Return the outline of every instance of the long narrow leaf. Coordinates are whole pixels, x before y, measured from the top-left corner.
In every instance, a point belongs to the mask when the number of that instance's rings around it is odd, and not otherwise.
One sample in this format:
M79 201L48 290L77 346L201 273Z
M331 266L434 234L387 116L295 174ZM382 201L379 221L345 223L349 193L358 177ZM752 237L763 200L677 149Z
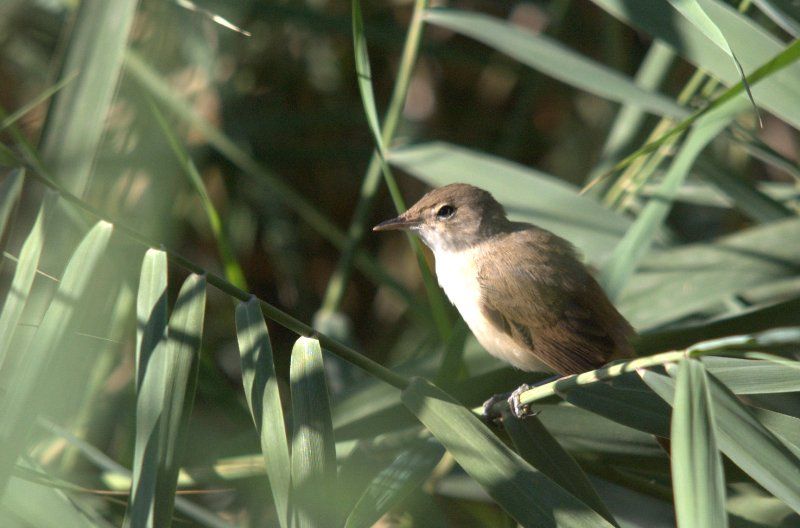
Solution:
M669 407L659 398L648 391L617 387L607 383L595 383L583 387L579 387L568 392L564 397L566 401L578 407L585 409L623 425L661 437L669 437Z
M109 109L123 64L128 35L133 22L137 0L123 0L116 2L107 2L103 0L88 0L80 4L63 65L64 78L68 78L77 72L78 78L59 91L53 101L43 133L41 156L48 169L72 192L82 195L88 183L95 153L100 142Z
M103 471L105 475L112 475L123 484L119 489L129 490L131 483L131 473L123 466L112 459L101 450L85 441L75 436L68 431L46 420L41 420L40 425L50 432L73 446L84 455L87 461L92 465ZM184 497L176 497L175 502L176 509L199 525L206 526L210 528L233 528L232 524L226 522L209 510Z
M167 255L162 251L152 249L147 251L142 264L137 299L137 339L135 369L137 390L135 440L131 492L126 521L132 527L153 527L155 522L155 511L158 475L160 420L163 406L164 388L157 371L159 358L163 356L167 340L168 315L167 310Z
M274 365L268 330L261 311L259 301L254 298L246 303L239 304L236 308L236 327L242 366L242 374L244 390L256 428L260 436L262 451L267 474L280 525L285 528L289 526L288 510L291 468L283 411Z
M744 407L730 390L710 375L708 387L715 410L714 415L720 449L737 465L768 491L784 502L795 511L800 511L800 460L785 445L760 423L748 409ZM674 381L669 377L650 371L640 371L640 376L651 388L669 403L673 402L675 390Z
M715 44L729 55L735 65L746 90L748 98L755 109L755 104L742 67L730 44L723 33L710 17L698 0L668 0L672 6L702 31L704 35L714 42Z
M300 528L321 528L338 524L334 519L336 484L336 469L335 448L328 391L325 376L321 349L318 340L302 337L293 346L290 369L290 378L294 427L291 464L292 497L291 502L295 525Z
M176 158L198 196L206 214L212 233L215 238L224 269L226 278L237 287L244 290L248 289L243 271L235 256L223 221L207 192L204 182L193 160L180 141L172 126L155 103L151 100L150 108L158 124L165 136Z
M137 326L135 367L136 371L136 382L137 390L141 385L143 373L140 368L147 365L156 346L165 341L168 321L167 304L167 256L164 251L149 249L146 253L142 264L137 299Z
M206 300L206 278L192 274L185 281L179 293L174 310L170 318L167 343L160 358L150 358L159 362L154 365L164 386L164 396L160 419L159 471L158 476L155 515L155 527L170 527L180 464L180 454L183 450L184 434L193 405L198 369Z
M14 477L9 482L6 492L0 499L0 526L28 526L40 528L90 528L97 527L76 506L63 491L43 484L29 482L20 478Z
M99 222L83 239L68 262L57 291L27 349L15 364L13 374L14 384L10 385L0 404L0 444L3 448L0 452L0 491L4 488L6 481L18 455L24 450L27 437L36 416L46 402L50 391L38 390L41 377L46 370L73 322L77 305L90 284L95 269L104 253L112 232L111 224Z
M429 382L416 377L400 396L405 406L428 428L453 456L462 468L474 478L504 510L523 526L540 528L549 527L596 527L611 526L608 521L529 464L504 444L471 412Z
M0 369L12 343L12 339L33 283L44 243L45 213L46 207L41 207L33 226L21 249L11 286L0 314Z
M0 238L3 238L9 218L18 199L22 190L25 175L25 171L22 167L14 170L5 177L0 185Z
M352 24L355 58L355 66L360 94L369 127L381 156L385 159L385 150L373 91L371 71L363 22L359 0L352 0Z
M679 189L687 177L692 166L701 152L729 123L742 107L742 102L737 100L723 106L699 120L685 141L666 174L659 188L658 195L651 198L625 236L615 248L610 258L603 269L600 280L609 296L613 298L617 297L643 256L649 249L656 234L661 228L671 208Z
M522 419L518 419L506 411L503 415L503 424L520 456L537 469L549 477L560 486L572 494L605 518L610 524L617 526L616 520L600 498L586 475L578 464L550 433L536 416L532 416Z
M633 105L659 115L675 117L687 116L687 111L667 97L639 86L626 76L569 49L558 42L540 34L534 34L500 20L482 14L448 9L432 9L427 12L426 19L429 23L441 26L476 39L552 77L583 90L613 101Z
M688 244L668 250L654 250L643 259L638 273L632 277L620 298L620 307L623 313L629 315L632 323L640 331L700 313L713 315L721 312L717 305L749 288L796 275L796 271L800 258L800 219L794 218L751 227L707 243Z
M377 475L361 496L346 520L345 528L368 528L374 525L383 515L400 502L427 479L444 454L444 448L437 441L429 440L414 445L400 453L392 463Z
M696 361L687 359L680 362L677 375L671 433L671 462L673 486L678 524L683 527L699 526L714 527L728 527L725 509L725 483L721 457L717 448L713 411L703 365Z
M731 42L747 43L737 49L737 55L745 71L754 72L747 76L753 92L760 106L766 108L795 127L800 127L800 91L797 86L800 75L800 66L796 64L770 75L770 81L756 85L756 72L778 55L796 54L797 43L789 46L763 28L754 20L722 2L715 1L704 3L704 8ZM673 8L666 2L630 2L626 0L591 0L596 4L624 22L635 27L664 42L687 60L730 86L738 93L743 90L738 71L731 66L731 59L725 50L719 47L685 17L675 16Z
M405 202L386 158L386 146L378 117L373 90L365 35L359 0L352 0L352 7L354 46L356 69L362 102L379 156L380 167L386 184L398 215L407 209ZM433 318L441 338L446 342L450 331L446 305L441 292L436 284L432 273L424 256L421 242L407 232L407 237L417 259L424 285L429 301Z

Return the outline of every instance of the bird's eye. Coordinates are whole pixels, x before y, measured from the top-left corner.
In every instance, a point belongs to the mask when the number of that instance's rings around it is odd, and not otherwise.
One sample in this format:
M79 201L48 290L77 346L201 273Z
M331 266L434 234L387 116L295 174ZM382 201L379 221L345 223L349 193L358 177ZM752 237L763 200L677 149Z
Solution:
M455 207L448 205L444 205L440 207L435 216L439 219L446 219L452 217L455 212Z

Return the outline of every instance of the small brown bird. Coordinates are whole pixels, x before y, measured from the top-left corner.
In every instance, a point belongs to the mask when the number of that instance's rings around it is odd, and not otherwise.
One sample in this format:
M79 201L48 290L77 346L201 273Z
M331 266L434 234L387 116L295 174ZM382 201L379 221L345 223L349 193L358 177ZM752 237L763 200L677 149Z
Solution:
M547 371L562 375L580 373L600 367L611 360L634 356L630 340L634 334L632 327L616 309L587 269L578 259L571 244L548 231L533 225L508 220L504 208L485 190L466 184L457 183L432 190L404 213L374 227L375 231L401 229L414 231L434 253L438 281L481 345L491 354L524 371ZM519 403L519 394L530 387L524 385L511 394L508 402L516 415L525 414ZM497 399L492 398L485 405L486 412Z

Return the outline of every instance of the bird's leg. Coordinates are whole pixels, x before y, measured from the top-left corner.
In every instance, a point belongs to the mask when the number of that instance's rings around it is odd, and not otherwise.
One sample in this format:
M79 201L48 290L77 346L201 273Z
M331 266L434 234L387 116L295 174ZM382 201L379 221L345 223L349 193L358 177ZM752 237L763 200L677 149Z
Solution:
M495 409L495 405L502 402L508 401L508 400L512 393L510 392L505 393L495 394L486 400L483 404L482 417L491 422L500 419L500 412Z
M513 391L507 393L495 394L484 402L482 414L484 418L492 421L497 420L500 416L499 411L495 409L496 404L503 402L508 402L511 412L519 419L537 414L531 412L528 405L522 405L520 401L521 394L532 388L552 382L560 378L559 374L544 379L532 385L523 384Z

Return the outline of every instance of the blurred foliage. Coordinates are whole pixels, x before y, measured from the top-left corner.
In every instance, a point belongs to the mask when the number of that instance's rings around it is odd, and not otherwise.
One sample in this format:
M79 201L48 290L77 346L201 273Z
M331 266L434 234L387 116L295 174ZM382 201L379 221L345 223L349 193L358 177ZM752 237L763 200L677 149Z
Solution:
M674 526L800 526L800 384L797 380L800 315L800 44L800 10L794 0L691 1L575 0L412 2L165 0L5 0L0 5L0 228L4 253L0 275L0 525L10 526L221 526ZM490 189L513 217L536 223L572 240L639 332L639 360L536 387L523 398L541 412L536 419L485 425L471 409L490 396L546 377L511 370L483 352L435 287L422 280L433 259L398 236L373 237L367 229L436 184L466 181ZM673 465L650 434L673 437ZM748 76L763 127L743 92L741 72ZM352 6L359 6L363 24L351 21Z

